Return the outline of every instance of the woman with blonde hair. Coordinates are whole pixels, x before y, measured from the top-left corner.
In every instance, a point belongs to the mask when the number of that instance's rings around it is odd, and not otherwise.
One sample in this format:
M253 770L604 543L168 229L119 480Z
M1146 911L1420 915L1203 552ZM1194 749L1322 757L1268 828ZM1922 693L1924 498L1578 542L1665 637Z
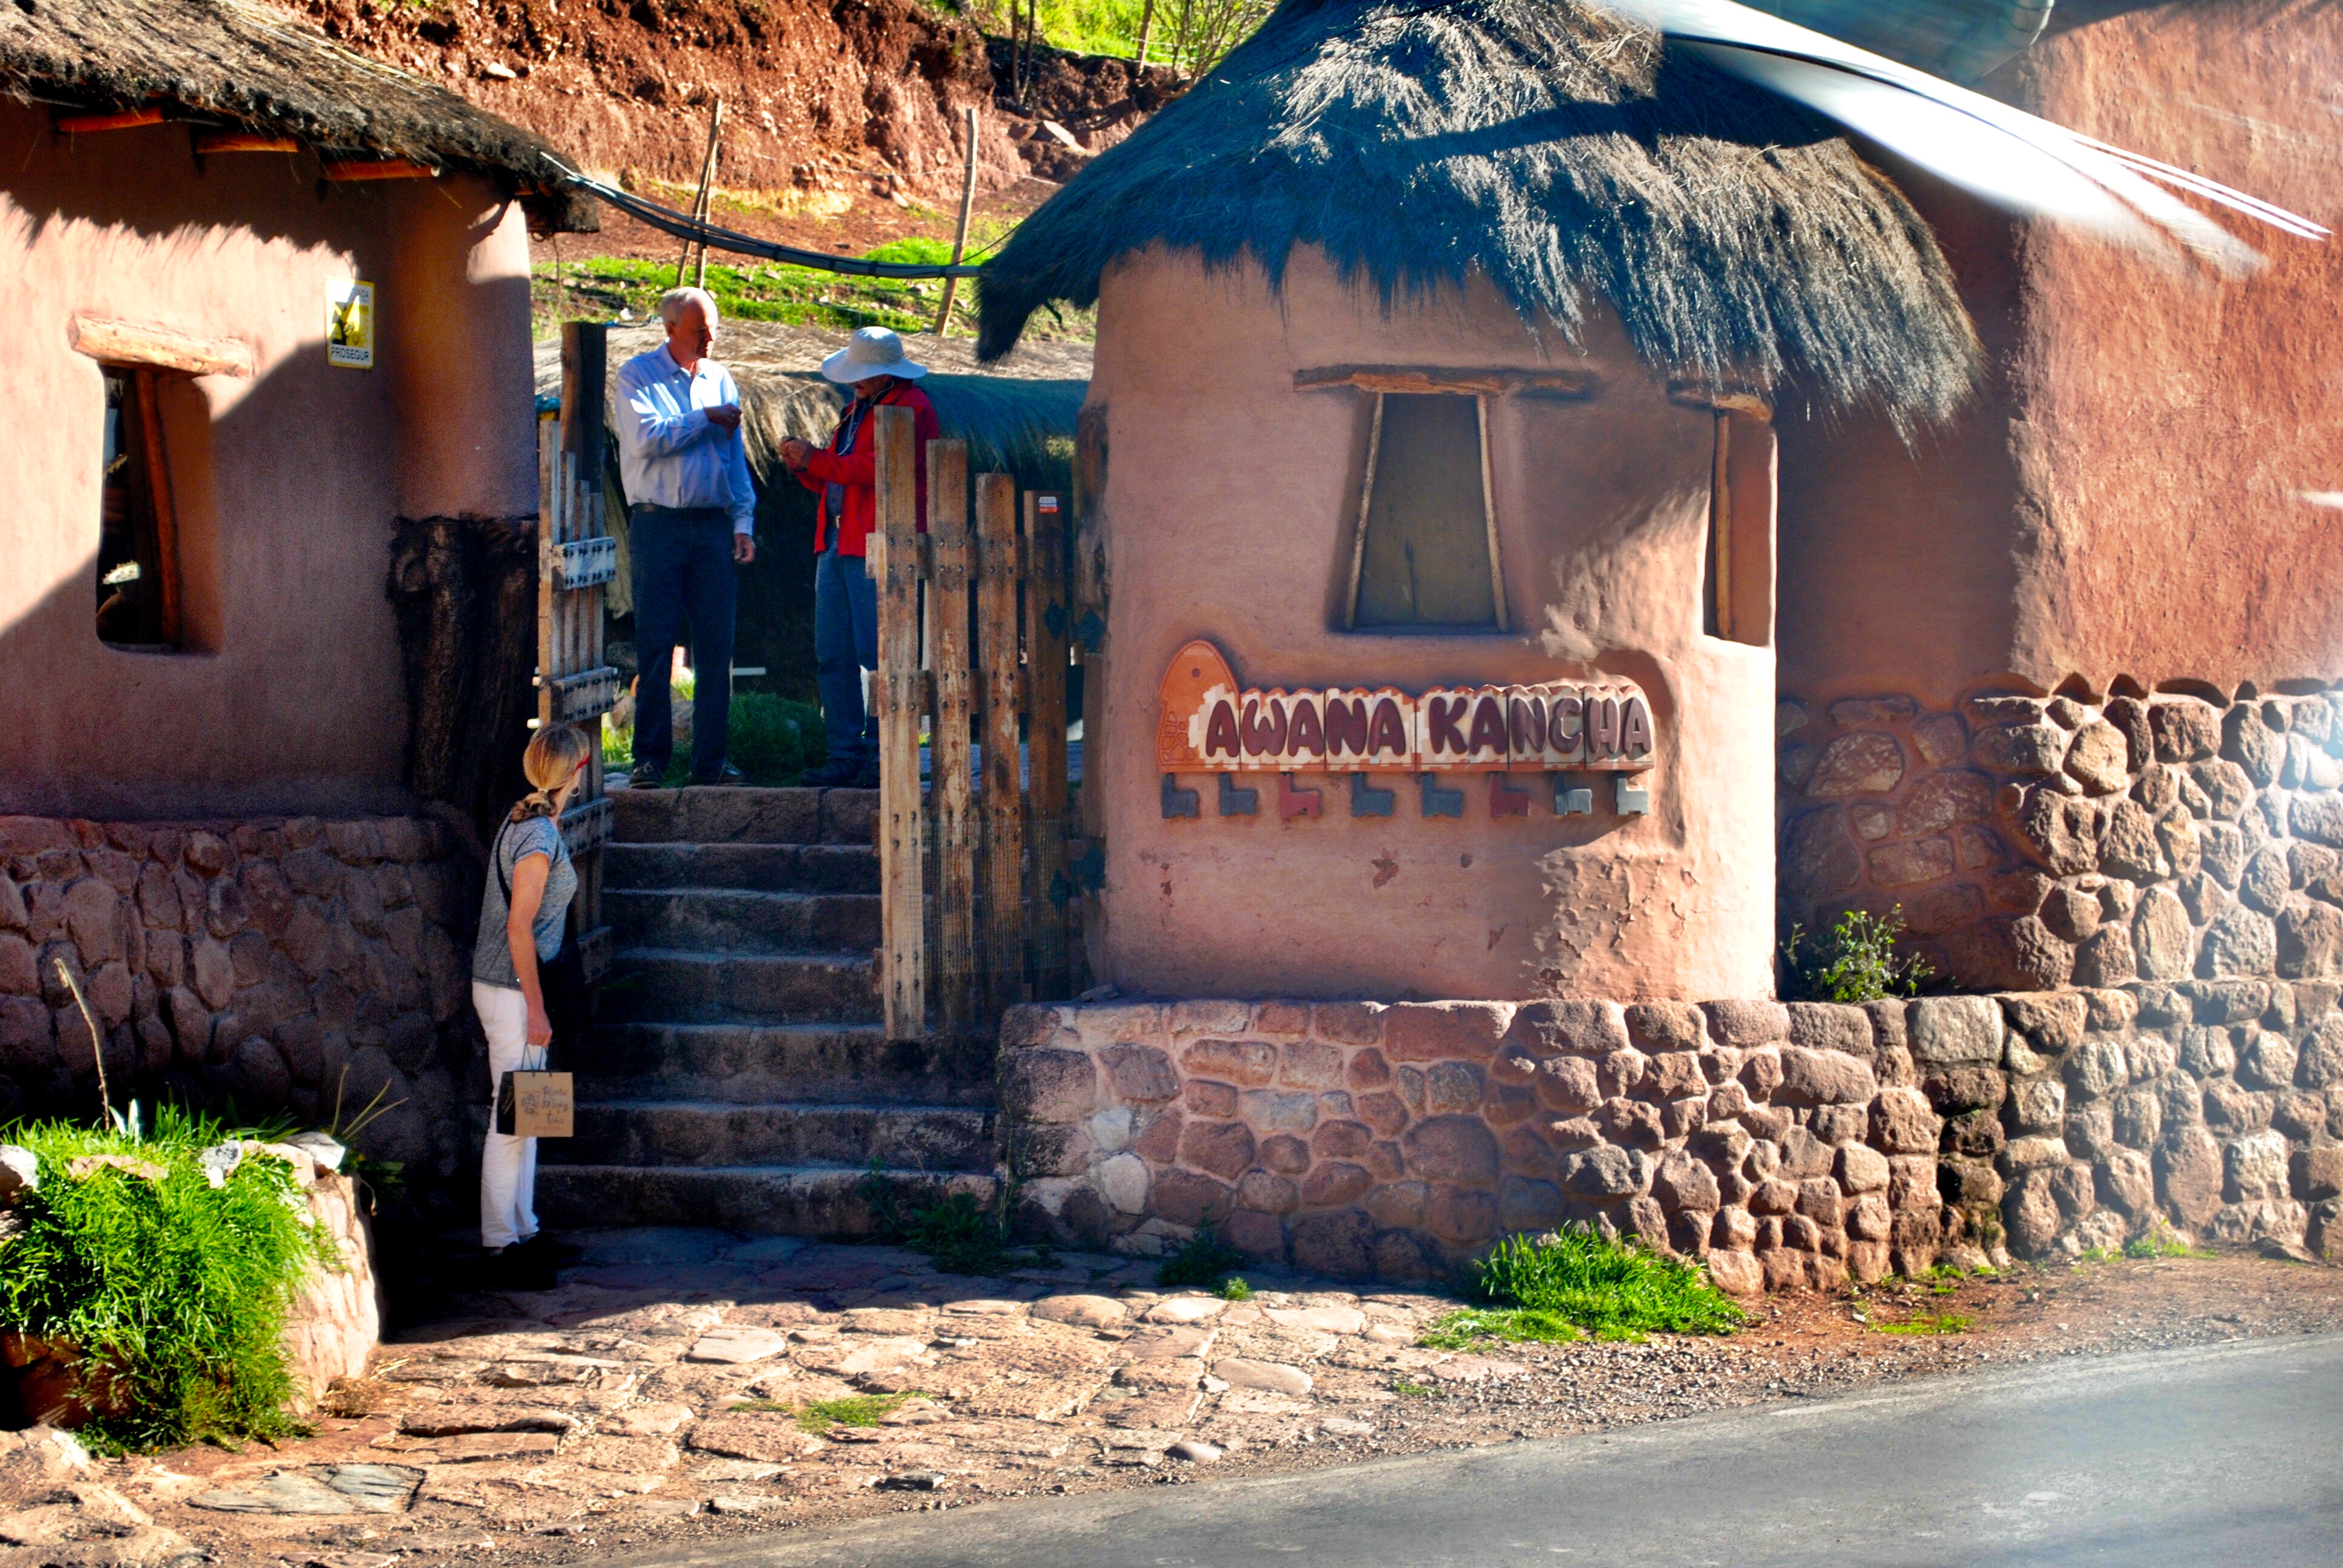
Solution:
M554 1031L547 997L547 971L562 952L568 907L577 888L577 875L558 824L592 756L586 735L568 725L542 728L528 743L522 768L533 791L515 805L492 846L473 959L473 1000L488 1040L491 1112L481 1160L481 1237L490 1276L502 1289L553 1289L553 1269L578 1255L539 1230L532 1205L537 1140L497 1131L494 1098L507 1072L543 1070Z

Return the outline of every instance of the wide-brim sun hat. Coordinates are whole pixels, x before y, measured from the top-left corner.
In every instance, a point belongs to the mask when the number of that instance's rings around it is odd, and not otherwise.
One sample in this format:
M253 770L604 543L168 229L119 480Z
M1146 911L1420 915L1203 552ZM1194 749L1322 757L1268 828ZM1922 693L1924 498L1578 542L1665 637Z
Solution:
M843 386L880 376L917 378L928 373L927 367L906 359L901 339L894 331L880 327L866 327L854 332L847 346L825 359L820 369L826 378Z

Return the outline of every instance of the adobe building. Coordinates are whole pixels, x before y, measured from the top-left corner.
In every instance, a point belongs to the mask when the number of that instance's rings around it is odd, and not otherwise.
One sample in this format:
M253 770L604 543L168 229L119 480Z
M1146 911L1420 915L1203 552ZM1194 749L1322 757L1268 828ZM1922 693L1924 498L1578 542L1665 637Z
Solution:
M11 306L0 369L8 395L11 502L0 522L0 663L10 696L0 766L0 1114L94 1111L94 1056L55 965L72 968L100 1017L113 1087L317 1119L385 1091L371 1151L447 1176L468 1141L455 1101L468 1020L465 960L478 891L456 850L473 803L409 773L411 717L469 710L481 754L521 746L534 618L520 633L510 698L413 687L395 597L422 606L466 553L511 556L533 611L537 489L527 250L528 227L574 222L545 144L437 88L357 56L268 7L226 0L156 5L44 0L0 16L0 270Z
M2332 511L2338 427L2314 342L2342 282L2333 246L2257 231L2268 265L2242 278L2018 226L1590 6L1288 5L1206 82L1067 185L986 270L983 351L1002 352L1044 300L1099 306L1076 568L1097 612L1082 824L1102 870L1087 940L1111 1001L1021 1010L1003 1027L1005 1106L1037 1229L1146 1252L1211 1225L1248 1251L1348 1275L1439 1273L1503 1233L1584 1220L1696 1257L1735 1290L2121 1242L2151 1228L2324 1247L2343 1212L2343 1021L2334 1003L2343 939L2343 731ZM2053 18L2053 35L1994 80L2049 118L2333 220L2309 77L2338 41L2328 12L2214 4ZM1856 1006L1777 1000L1775 944L1791 922L1899 909L1941 994ZM1648 738L1589 726L1605 699L1648 711Z

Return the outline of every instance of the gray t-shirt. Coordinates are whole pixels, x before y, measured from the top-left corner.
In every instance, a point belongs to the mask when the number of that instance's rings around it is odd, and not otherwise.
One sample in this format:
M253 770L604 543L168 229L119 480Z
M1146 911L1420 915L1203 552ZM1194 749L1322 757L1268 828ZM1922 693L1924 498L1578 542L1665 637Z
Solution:
M486 879L471 975L476 981L508 989L519 989L507 935L508 907L504 884L513 879L518 862L532 855L547 855L551 865L532 929L538 962L549 961L560 950L568 909L577 888L577 874L558 827L550 817L535 817L504 826L495 841L493 864Z

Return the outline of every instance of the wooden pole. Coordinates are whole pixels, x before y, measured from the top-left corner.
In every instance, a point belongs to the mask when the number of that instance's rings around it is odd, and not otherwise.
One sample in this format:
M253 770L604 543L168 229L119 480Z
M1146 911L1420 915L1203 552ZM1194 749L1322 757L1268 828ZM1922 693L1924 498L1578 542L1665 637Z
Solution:
M880 781L880 822L882 940L880 980L886 1029L890 1040L922 1040L927 1029L927 951L924 920L923 831L919 744L925 682L919 660L920 557L917 528L916 436L912 409L881 406L875 413L877 531L868 566L877 580L879 612L879 668L872 685L879 704Z
M979 112L973 105L967 109L967 148L963 188L950 263L957 267L964 258L972 216L978 152ZM936 333L940 337L947 336L960 280L954 276L947 278L937 320Z
M1032 955L1036 1000L1055 1000L1070 994L1068 918L1072 903L1067 860L1068 724L1066 712L1069 614L1064 549L1064 517L1058 496L1028 493L1025 498L1026 585L1025 601L1030 772L1029 802L1033 886Z
M1155 10L1155 0L1145 0L1136 63L1143 69L1148 63Z
M723 102L719 96L714 102L699 180L692 208L692 216L697 220L705 221L715 176L723 116ZM687 237L679 263L676 286L682 286L692 255L694 242ZM700 246L700 274L704 280L705 245Z
M1022 1000L1024 988L1023 794L1020 750L1020 645L1017 595L1019 573L1015 487L1011 476L988 473L979 482L977 530L979 545L978 612L983 685L983 811L985 830L986 965L990 1013Z
M134 375L139 408L145 467L153 516L157 607L156 635L161 642L176 647L182 639L183 619L175 498L156 395L159 380L153 370L141 367Z
M936 440L928 449L931 566L928 589L934 705L930 748L937 890L936 985L939 1030L946 1038L965 1038L976 1021L980 973L976 950L977 834L973 798L971 730L970 568L973 551L967 524L967 460L964 442Z

